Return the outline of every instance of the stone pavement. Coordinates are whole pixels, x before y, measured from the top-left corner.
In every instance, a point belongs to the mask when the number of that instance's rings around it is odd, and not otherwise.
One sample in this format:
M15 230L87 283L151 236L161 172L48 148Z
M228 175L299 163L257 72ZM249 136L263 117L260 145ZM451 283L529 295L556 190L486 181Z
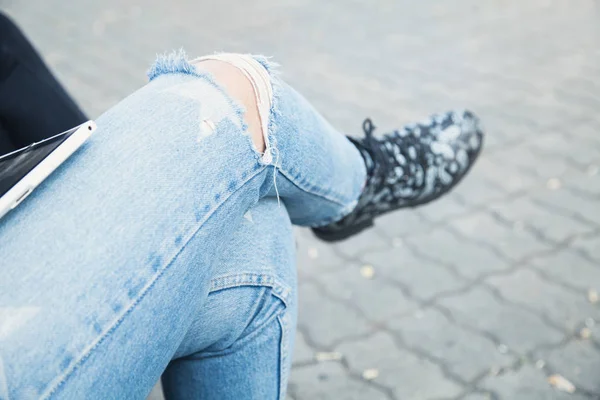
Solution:
M522 2L463 0L434 1L298 0L272 1L135 0L123 1L0 0L0 6L14 16L41 50L49 63L91 116L95 116L144 83L144 72L157 52L183 46L193 55L220 50L257 52L272 55L282 64L285 78L303 92L338 128L359 135L362 118L369 115L383 131L438 111L465 105L480 114L488 131L485 153L472 173L452 195L421 209L399 212L378 221L377 228L334 247L317 242L306 230L299 230L300 318L289 397L296 400L331 399L599 399L600 391L600 179L600 1L532 0ZM559 374L576 388L572 394L554 389L547 378ZM568 390L556 377L549 381Z

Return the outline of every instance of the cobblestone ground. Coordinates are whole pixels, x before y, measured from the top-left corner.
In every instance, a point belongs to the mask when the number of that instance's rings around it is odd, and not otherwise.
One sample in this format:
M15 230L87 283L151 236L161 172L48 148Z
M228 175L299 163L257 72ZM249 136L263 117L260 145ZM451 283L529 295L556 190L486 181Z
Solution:
M299 231L300 318L289 397L296 400L329 399L597 399L600 395L600 341L598 292L600 283L600 1L573 1L531 0L525 2L462 0L434 1L299 0L271 1L120 1L0 0L0 5L18 20L59 76L90 115L95 116L144 83L144 71L157 52L182 46L194 55L220 50L258 52L273 55L284 67L284 77L303 92L338 128L359 135L362 118L371 116L381 128L393 128L439 110L466 105L480 114L488 130L486 152L470 176L451 195L422 209L398 212L378 222L377 228L334 247L317 242L306 230ZM572 383L576 391L571 394L554 389L550 382L563 386L555 373Z

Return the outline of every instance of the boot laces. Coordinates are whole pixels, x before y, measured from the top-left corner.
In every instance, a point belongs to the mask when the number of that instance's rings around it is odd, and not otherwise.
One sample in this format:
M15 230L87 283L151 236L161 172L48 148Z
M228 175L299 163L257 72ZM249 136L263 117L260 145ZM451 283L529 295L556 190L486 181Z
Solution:
M363 123L363 129L365 136L362 142L365 149L370 154L378 168L374 168L374 174L378 182L375 191L378 192L386 185L386 180L393 171L396 166L402 167L403 175L395 178L406 180L410 172L407 168L411 162L422 166L426 165L427 161L419 150L421 144L416 136L411 134L401 137L398 131L386 135L381 139L374 138L374 132L376 127L370 118L366 118ZM404 166L397 160L397 156L391 148L395 147L405 160ZM412 146L416 159L411 158L409 150ZM389 142L393 143L393 146L385 146Z

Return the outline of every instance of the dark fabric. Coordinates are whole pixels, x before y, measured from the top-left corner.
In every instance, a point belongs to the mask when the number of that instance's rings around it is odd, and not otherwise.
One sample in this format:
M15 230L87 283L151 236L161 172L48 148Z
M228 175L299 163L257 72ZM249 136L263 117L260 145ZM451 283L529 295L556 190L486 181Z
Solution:
M0 155L6 154L16 150L16 146L13 144L8 132L4 128L2 123L0 120Z
M13 147L20 148L64 131L85 122L87 118L54 77L36 51L16 25L5 15L0 12L0 154L4 154Z

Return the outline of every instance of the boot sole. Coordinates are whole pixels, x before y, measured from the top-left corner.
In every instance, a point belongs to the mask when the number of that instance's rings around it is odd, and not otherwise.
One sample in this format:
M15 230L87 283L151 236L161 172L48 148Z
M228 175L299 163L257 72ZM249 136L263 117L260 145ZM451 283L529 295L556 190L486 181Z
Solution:
M316 229L312 229L315 236L320 239L327 242L335 242L347 239L347 238L357 234L368 228L374 226L374 221L375 220L371 219L352 226L346 229L334 232L323 232Z

